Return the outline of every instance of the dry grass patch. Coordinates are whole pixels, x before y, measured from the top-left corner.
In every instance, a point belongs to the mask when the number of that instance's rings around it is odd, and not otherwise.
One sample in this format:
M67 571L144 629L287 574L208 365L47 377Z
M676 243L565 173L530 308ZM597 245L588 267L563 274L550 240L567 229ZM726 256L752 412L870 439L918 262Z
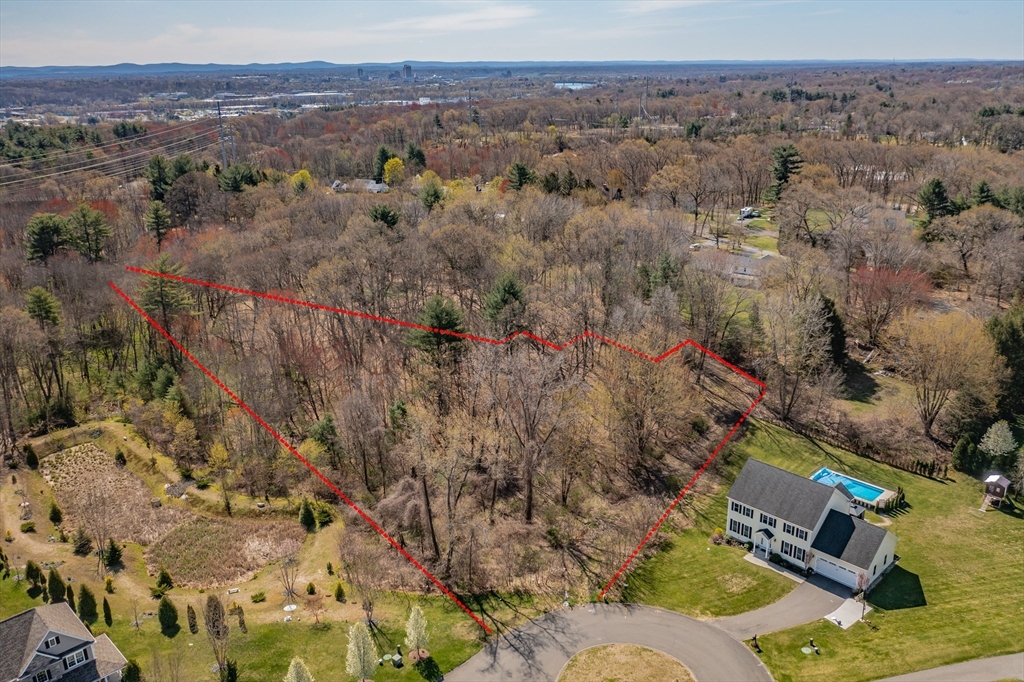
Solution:
M88 505L101 505L104 509L111 536L118 540L147 544L153 543L191 515L183 510L166 507L154 508L151 504L152 494L142 481L129 470L117 466L110 455L92 443L85 443L57 452L42 461L42 473L53 488L58 503L67 513L66 525L71 528L80 523Z
M582 651L571 659L559 677L559 682L646 682L650 680L657 680L665 682L694 682L695 679L687 668L677 660L661 652L641 646L622 644L615 644L595 647Z
M148 549L145 555L148 571L154 575L161 566L168 570L178 585L197 588L225 585L249 579L253 573L268 563L298 552L306 535L305 531L297 522L287 521L227 520L203 517L194 517L178 526Z

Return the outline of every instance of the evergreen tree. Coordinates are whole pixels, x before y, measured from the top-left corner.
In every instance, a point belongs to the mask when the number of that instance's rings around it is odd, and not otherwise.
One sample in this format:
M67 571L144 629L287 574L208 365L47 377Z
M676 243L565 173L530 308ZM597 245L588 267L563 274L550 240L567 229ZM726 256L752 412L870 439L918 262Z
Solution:
M150 204L145 215L145 223L146 227L153 235L157 239L158 251L161 250L163 240L172 227L170 212L164 206L163 202L158 200L154 200Z
M793 145L784 145L773 148L771 174L774 181L765 194L765 202L773 204L778 202L785 188L793 175L799 174L803 163L798 151Z
M300 658L296 657L291 660L286 676L284 678L284 682L314 682L314 679L304 662Z
M77 611L75 601L75 596L73 588L67 585L65 593L65 599L72 611Z
M346 663L346 671L358 680L364 680L372 677L377 667L379 658L377 650L371 638L367 627L362 621L358 621L350 627Z
M934 219L952 214L949 196L941 179L937 178L933 178L923 186L918 195L918 200L925 212L926 216L926 221L930 223Z
M966 473L972 473L972 462L969 461L969 449L972 444L968 436L962 435L954 448L951 458L951 463L954 469Z
M344 590L343 586L340 582L336 584L334 591L334 598L337 602L341 603L345 603L346 599Z
M26 311L31 319L35 320L41 327L60 324L60 303L51 293L42 287L37 286L30 288L26 295Z
M415 329L409 332L406 338L407 345L430 355L435 364L441 365L450 360L457 360L461 355L464 345L464 340L458 336L441 332L452 332L456 334L463 334L467 331L464 326L463 315L453 302L437 294L428 301L418 321L420 325L430 329Z
M173 588L173 582L169 572L165 568L161 568L159 572L156 584L158 588L169 589Z
M104 552L104 563L108 568L112 568L122 563L122 550L118 543L111 537Z
M509 181L509 186L516 191L520 191L523 187L536 181L536 174L524 164L516 162L511 164L506 175Z
M383 182L385 166L388 161L397 156L387 147L381 144L378 148L374 158L373 172L375 181L379 183Z
M105 242L112 234L111 228L107 225L104 215L100 211L92 209L87 203L81 202L71 214L67 222L69 230L69 244L90 263L95 263L102 258Z
M260 173L248 163L238 163L232 165L220 175L218 182L220 190L224 192L236 193L240 193L250 186L254 187L258 185L262 178Z
M69 227L66 219L60 215L47 213L41 213L33 216L26 226L25 242L27 259L31 261L40 261L45 265L49 258L55 255L62 249L69 245Z
M84 583L79 587L78 610L79 616L84 623L90 625L98 620L97 604L95 597L89 588Z
M44 575L38 564L31 560L27 560L25 568L25 579L32 584L33 587L37 587L43 583L44 579Z
M380 223L391 229L397 226L400 219L400 214L389 206L381 204L379 204L372 207L369 212L369 217L375 222Z
M192 605L188 603L186 611L189 632L194 635L198 633L198 628L197 615Z
M1006 369L1001 378L1001 390L998 397L998 405L1001 416L1011 420L1016 415L1024 415L1024 297L1017 300L1006 312L990 319L986 326L986 331L995 343L996 351L1003 359Z
M157 316L166 330L170 316L187 309L191 304L192 300L185 285L181 282L160 277L152 276L145 276L139 297L139 304L147 313ZM171 263L166 253L160 256L155 263L149 264L146 269L156 272L177 276L181 276L184 272L184 268L179 264Z
M39 463L37 455L31 445L26 445L24 449L26 466L33 470L37 468Z
M65 600L66 588L64 581L60 575L56 568L51 568L48 574L47 583L47 591L50 599L50 603L58 603Z
M92 553L93 547L92 540L86 532L83 526L79 526L76 530L72 540L74 554L81 556L87 556Z
M414 143L413 142L409 142L406 149L406 162L410 167L414 166L425 169L427 161L423 149Z
M162 202L174 179L172 169L166 158L158 154L150 157L145 174L151 185L151 200Z
M834 302L828 297L821 294L822 307L825 313L825 322L828 330L831 353L831 357L836 367L842 369L845 365L847 359L846 344L847 339L844 322L838 311Z
M302 525L306 528L307 532L313 532L316 527L316 519L311 505L308 500L304 498L300 506L299 520Z
M133 659L128 659L127 664L122 674L122 682L143 682L141 668L137 662Z
M108 627L112 625L112 615L111 608L108 601L104 596L102 605L104 622Z
M990 186L985 180L980 180L973 189L971 203L975 206L979 206L985 204L996 203L996 197Z
M178 612L172 601L166 595L160 598L158 609L158 618L161 625L161 631L165 634L171 634L177 631Z
M504 336L514 331L522 329L522 320L525 310L524 291L515 274L510 272L500 275L492 288L485 298L483 308L483 315L486 320L491 322L499 335Z
M59 525L63 519L63 515L61 510L55 502L51 502L49 513L49 520L55 525Z

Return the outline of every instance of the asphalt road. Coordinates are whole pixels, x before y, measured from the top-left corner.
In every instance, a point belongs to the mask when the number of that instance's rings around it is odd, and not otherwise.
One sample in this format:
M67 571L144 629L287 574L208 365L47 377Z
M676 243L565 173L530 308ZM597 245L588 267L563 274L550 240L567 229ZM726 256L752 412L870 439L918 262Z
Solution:
M818 620L831 613L841 605L850 595L850 591L837 583L813 574L779 601L762 608L734 616L709 621L737 639L743 640L748 639L755 634L765 634Z
M686 665L700 682L771 682L772 678L757 656L745 645L714 625L672 612L645 606L614 604L586 604L570 610L561 610L548 614L498 638L460 667L445 675L446 682L487 682L503 680L556 680L563 667L578 651L598 645L616 643L640 645L666 653Z
M1024 678L1024 652L1003 656L973 660L884 679L877 682L993 682L1006 679L1020 680Z

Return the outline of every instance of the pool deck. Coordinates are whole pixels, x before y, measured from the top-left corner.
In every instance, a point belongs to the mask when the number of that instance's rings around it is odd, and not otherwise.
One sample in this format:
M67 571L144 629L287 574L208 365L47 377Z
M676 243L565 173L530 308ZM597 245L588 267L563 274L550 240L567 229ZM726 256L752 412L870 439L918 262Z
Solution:
M818 482L816 478L822 471L827 471L831 474L837 475L860 483L864 485L879 489L882 491L874 500L869 501L855 496L854 499L864 507L872 509L876 512L885 507L886 502L897 495L895 492L880 487L838 472L833 471L827 467L821 467L810 476L809 478Z

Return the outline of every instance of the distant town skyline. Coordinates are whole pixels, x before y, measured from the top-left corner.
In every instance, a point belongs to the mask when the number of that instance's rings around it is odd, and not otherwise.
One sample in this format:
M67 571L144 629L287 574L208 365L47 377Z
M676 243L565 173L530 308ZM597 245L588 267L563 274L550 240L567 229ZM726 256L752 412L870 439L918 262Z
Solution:
M239 1L198 2L187 0L148 2L5 0L0 4L0 66L145 64L166 62L243 64L324 60L337 63L424 61L495 61L924 60L964 59L1024 61L1024 3L1019 0L989 0L933 2L854 0L657 0L630 2L507 2L496 0L473 2L390 2L386 3Z

